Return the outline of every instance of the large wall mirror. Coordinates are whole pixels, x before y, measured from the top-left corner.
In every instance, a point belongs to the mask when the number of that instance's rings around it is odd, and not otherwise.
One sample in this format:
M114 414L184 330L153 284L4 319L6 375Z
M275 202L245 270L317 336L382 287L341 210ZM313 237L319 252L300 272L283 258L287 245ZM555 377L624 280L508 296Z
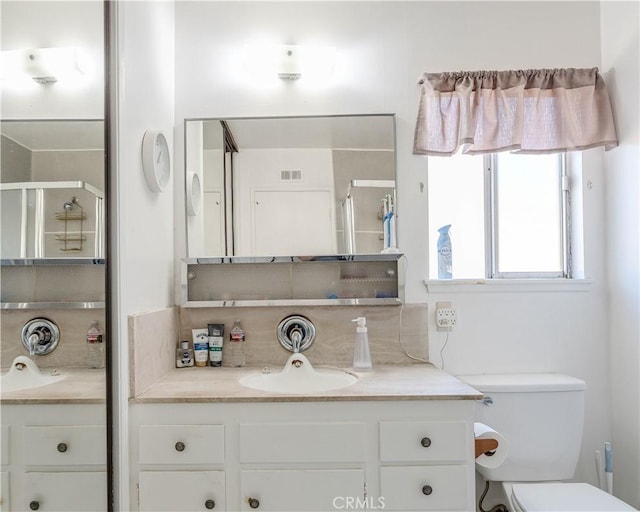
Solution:
M106 369L108 339L105 214L106 206L105 54L106 4L102 1L41 1L1 0L0 5L0 47L2 55L0 142L0 353L1 368L0 403L2 420L1 439L0 509L9 510L107 511L109 507Z
M334 255L339 254L371 254L396 251L394 226L396 205L395 182L396 178L395 119L393 114L359 115L202 119L185 120L187 246L189 257Z

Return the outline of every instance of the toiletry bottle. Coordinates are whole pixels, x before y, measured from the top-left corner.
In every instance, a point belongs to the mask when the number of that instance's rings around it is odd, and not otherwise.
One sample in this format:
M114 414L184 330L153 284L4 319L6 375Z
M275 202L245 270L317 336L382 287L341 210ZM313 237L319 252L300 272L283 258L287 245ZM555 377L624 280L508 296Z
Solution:
M194 352L195 366L202 367L207 366L209 355L209 340L208 329L203 328L201 329L192 329L193 345Z
M208 324L209 359L209 365L215 367L222 366L222 354L224 337L224 324Z
M180 342L180 346L176 352L176 367L179 368L186 367L190 367L194 366L194 357L193 350L189 346L189 340L185 340Z
M104 351L103 334L99 328L97 319L91 325L86 334L87 350L87 360L89 368L104 368Z
M230 331L230 366L235 367L240 367L244 366L246 361L244 351L245 333L241 326L239 321L234 321L234 325Z
M438 264L438 279L452 279L452 246L449 231L451 225L445 225L437 230L440 234L437 242Z
M371 370L372 366L368 340L368 333L366 325L366 317L359 317L351 321L357 322L358 326L356 330L354 351L353 364L353 369L357 371L366 371Z

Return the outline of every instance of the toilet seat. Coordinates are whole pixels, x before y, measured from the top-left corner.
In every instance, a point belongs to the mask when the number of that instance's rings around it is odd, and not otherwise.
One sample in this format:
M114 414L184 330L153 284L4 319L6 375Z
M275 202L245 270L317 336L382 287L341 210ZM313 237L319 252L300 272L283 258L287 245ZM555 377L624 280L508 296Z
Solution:
M628 512L637 510L611 495L595 487L585 483L513 483L511 487L511 499L521 512Z

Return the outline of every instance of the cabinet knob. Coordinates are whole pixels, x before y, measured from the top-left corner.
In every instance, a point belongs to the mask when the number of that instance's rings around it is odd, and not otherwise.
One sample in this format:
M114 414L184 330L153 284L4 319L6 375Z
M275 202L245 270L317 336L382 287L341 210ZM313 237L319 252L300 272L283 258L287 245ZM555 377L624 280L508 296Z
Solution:
M181 452L185 450L185 444L182 442L177 442L175 445L175 447L176 451Z
M210 499L206 500L204 505L206 509L210 510L215 508L215 502L213 499Z
M58 444L57 447L58 452L63 453L64 453L68 450L68 446L66 443L62 442Z
M249 498L248 500L249 506L253 509L257 509L260 505L260 503L258 499L254 498Z
M36 500L34 500L30 502L29 505L30 510L34 510L35 511L39 510L40 506L40 503Z
M429 485L424 485L422 488L422 493L427 496L431 495L433 491L433 488Z
M421 442L421 445L426 448L430 446L431 444L431 439L428 437L423 437L420 442Z

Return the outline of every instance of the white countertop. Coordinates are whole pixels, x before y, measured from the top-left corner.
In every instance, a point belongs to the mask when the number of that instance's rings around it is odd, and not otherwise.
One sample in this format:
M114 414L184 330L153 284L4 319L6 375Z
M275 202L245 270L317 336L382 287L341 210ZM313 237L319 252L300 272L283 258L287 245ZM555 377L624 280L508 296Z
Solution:
M80 368L60 368L60 373L67 376L63 380L39 387L9 392L1 391L0 398L0 404L4 405L35 404L73 404L106 403L105 369L100 370ZM40 369L46 372L47 369Z
M262 366L246 366L241 368L221 367L195 367L174 369L138 396L131 399L132 403L204 403L227 402L286 402L380 400L473 400L481 398L482 394L465 383L430 364L390 364L376 366L371 372L355 373L359 378L357 383L342 389L303 394L268 392L245 387L237 381L244 376L262 371Z

